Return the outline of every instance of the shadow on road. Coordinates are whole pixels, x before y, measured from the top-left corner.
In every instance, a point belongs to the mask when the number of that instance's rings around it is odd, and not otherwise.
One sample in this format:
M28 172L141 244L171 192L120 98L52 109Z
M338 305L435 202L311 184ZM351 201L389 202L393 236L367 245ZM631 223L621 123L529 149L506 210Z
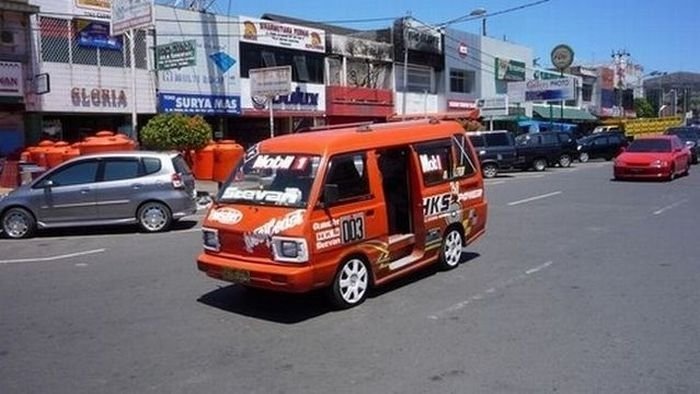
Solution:
M207 293L200 297L197 301L205 305L240 315L282 324L296 324L334 311L323 290L319 290L304 294L289 294L244 287L239 285L228 285ZM369 293L368 298L380 297L387 293L412 284L440 272L438 265L432 265L388 284L374 289ZM479 256L480 254L465 252L461 264L465 264Z
M64 228L60 228L39 230L36 234L36 238L55 237L83 237L107 235L134 234L142 232L137 225L111 225L109 226L91 226ZM172 224L170 232L193 229L198 224L198 220L186 219L181 219ZM145 233L142 235L150 235Z

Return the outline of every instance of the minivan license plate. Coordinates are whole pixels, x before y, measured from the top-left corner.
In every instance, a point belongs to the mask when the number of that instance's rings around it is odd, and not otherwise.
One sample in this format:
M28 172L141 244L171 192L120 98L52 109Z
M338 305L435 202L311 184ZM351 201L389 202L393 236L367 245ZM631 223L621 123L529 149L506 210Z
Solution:
M246 283L250 281L250 272L245 270L235 269L223 269L221 275L223 280L235 283Z

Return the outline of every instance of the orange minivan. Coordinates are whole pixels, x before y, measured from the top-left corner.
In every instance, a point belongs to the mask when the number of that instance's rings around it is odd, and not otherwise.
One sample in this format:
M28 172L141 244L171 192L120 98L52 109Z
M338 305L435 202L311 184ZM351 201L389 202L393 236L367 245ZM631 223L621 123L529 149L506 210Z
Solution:
M447 270L456 267L460 262L464 247L484 234L487 212L483 181L477 158L463 128L457 122L432 119L347 127L281 136L263 141L249 149L221 188L207 214L202 228L204 249L197 259L197 268L214 278L247 286L287 292L304 292L326 287L333 303L342 309L363 303L370 287L382 284L435 262Z

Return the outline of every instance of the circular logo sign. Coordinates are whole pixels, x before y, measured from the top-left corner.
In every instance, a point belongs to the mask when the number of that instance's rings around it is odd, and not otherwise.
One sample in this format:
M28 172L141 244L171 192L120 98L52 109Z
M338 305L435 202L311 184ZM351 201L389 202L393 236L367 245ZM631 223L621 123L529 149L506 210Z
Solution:
M251 99L252 99L253 107L256 109L260 110L265 109L265 108L267 104L268 98L264 96L252 96Z
M226 208L212 210L210 214L208 219L214 221L224 224L237 224L242 220L243 216L242 212L236 209Z
M551 55L551 61L554 66L559 70L563 70L569 67L573 63L574 57L574 52L570 46L562 44L557 46L552 50Z
M468 47L465 43L461 42L460 43L458 49L459 56L463 58L467 56L468 54Z

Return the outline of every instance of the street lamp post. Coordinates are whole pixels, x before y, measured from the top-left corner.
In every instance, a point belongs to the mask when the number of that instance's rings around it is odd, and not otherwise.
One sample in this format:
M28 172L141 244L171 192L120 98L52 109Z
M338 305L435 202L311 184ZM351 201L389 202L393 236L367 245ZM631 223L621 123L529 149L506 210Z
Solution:
M481 16L482 18L482 36L486 36L486 20L487 10L484 8L478 8L473 10L472 10L469 15L470 16L474 16L476 17Z

